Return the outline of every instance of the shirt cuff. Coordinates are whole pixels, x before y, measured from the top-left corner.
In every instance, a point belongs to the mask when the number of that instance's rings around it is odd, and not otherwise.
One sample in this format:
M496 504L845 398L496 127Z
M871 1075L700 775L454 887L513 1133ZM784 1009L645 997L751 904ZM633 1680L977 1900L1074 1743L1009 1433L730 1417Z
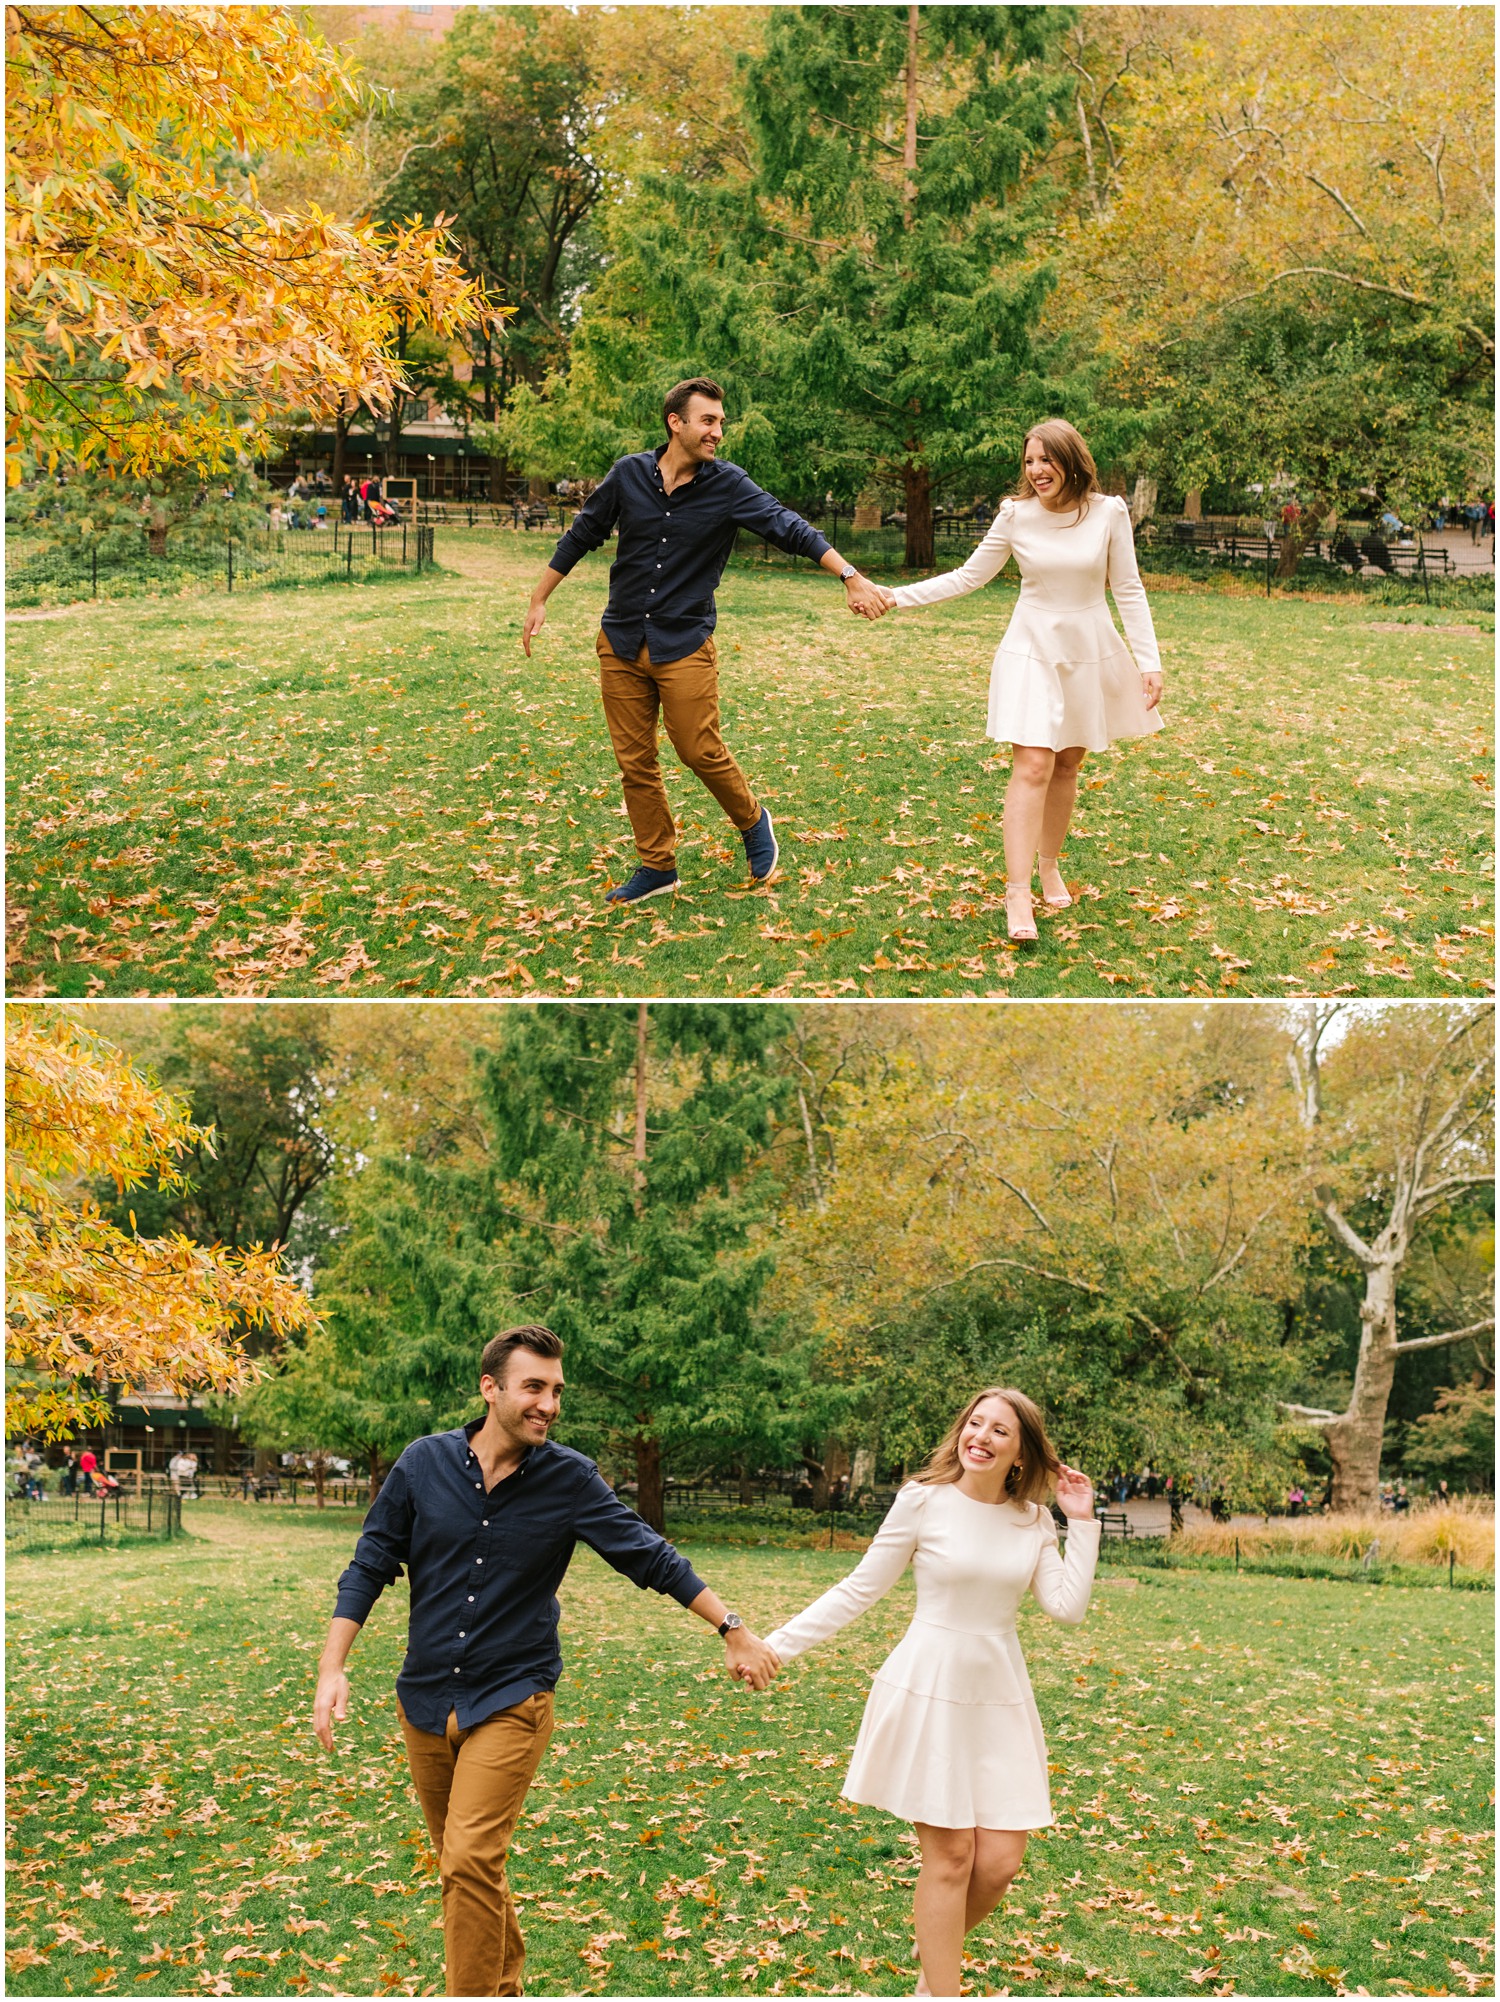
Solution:
M682 1573L678 1582L666 1588L668 1594L676 1599L684 1608L688 1608L708 1588L706 1582L700 1578L684 1560Z

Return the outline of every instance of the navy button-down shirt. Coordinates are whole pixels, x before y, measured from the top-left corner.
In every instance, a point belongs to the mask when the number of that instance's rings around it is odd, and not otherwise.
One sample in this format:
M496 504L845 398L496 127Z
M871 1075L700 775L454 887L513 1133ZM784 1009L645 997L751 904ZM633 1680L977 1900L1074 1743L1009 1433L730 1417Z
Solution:
M701 464L693 478L666 494L659 467L665 445L619 459L558 542L549 567L565 576L585 553L601 546L617 525L619 539L602 626L613 651L632 661L645 643L653 664L678 659L699 649L716 625L715 592L740 527L746 528L789 552L819 561L831 546L818 530L756 485L740 467L716 460Z
M363 1623L382 1590L407 1570L411 1587L408 1648L396 1691L414 1728L437 1736L445 1731L450 1710L464 1729L555 1685L561 1672L556 1591L579 1539L630 1579L689 1605L706 1587L683 1557L614 1495L591 1459L550 1441L529 1449L519 1468L488 1491L471 1442L484 1420L411 1443L394 1464L367 1516L351 1563L339 1580L335 1615Z

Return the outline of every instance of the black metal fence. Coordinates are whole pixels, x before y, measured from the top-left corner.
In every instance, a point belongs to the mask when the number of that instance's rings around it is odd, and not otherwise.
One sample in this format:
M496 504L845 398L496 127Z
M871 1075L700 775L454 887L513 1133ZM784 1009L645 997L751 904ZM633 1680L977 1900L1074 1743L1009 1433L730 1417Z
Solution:
M87 1547L107 1547L143 1541L170 1541L182 1535L182 1498L174 1493L155 1491L148 1487L140 1497L124 1491L110 1496L78 1494L35 1500L8 1495L4 1507L4 1539L6 1554L58 1551Z
M1267 596L1346 596L1380 604L1406 605L1421 603L1462 610L1494 611L1494 571L1461 569L1441 546L1429 549L1420 541L1389 544L1362 534L1359 524L1348 524L1337 536L1309 541L1289 568L1283 569L1282 544L1279 538L1207 523L1145 523L1137 533L1139 560L1145 574L1208 581L1234 574Z
M251 589L362 582L397 573L419 574L433 566L435 529L430 523L406 523L384 528L334 521L327 530L265 530L215 546L161 554L94 543L63 549L20 550L6 564L6 602L15 605L73 602L79 599L175 595L219 588L231 593Z

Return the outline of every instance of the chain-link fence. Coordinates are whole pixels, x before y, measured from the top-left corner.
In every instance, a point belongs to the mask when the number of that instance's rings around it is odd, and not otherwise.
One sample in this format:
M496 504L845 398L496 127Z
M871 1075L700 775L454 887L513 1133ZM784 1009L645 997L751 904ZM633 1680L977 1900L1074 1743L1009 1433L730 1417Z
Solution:
M175 551L169 545L163 553L99 542L60 547L10 545L5 575L6 603L11 606L44 605L88 599L179 595L207 590L242 591L248 589L368 582L383 576L420 573L434 566L434 529L431 524L405 523L385 528L335 522L326 530L269 530L219 544Z
M170 1541L182 1535L182 1499L178 1494L155 1492L148 1488L140 1497L123 1490L113 1495L49 1495L41 1500L7 1494L4 1511L5 1554L41 1553L87 1547L107 1547L146 1541Z

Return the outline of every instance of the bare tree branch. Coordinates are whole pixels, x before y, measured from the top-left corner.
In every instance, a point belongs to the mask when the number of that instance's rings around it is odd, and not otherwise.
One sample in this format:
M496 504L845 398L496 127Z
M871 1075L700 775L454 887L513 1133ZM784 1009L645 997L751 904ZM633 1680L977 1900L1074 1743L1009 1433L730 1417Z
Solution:
M1444 1333L1397 1342L1394 1346L1394 1353L1399 1354L1443 1346L1493 1331L1495 1324L1494 1316L1490 1316L1469 1326Z

